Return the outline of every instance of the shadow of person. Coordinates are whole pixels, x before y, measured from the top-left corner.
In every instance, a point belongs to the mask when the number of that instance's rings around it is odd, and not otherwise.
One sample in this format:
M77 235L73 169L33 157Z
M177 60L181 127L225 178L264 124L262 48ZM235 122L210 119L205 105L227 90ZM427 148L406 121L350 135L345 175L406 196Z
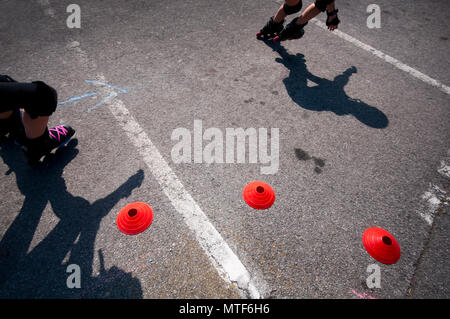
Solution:
M111 194L92 203L81 197L74 196L68 192L62 175L64 167L77 155L77 142L74 138L62 149L58 151L40 167L34 168L29 167L19 149L11 144L1 148L1 156L10 169L6 174L15 173L18 187L25 198L21 210L0 241L0 298L45 298L104 297L105 291L101 290L103 286L98 284L109 272L103 271L98 278L91 277L93 267L95 239L103 217L107 215L120 199L128 197L133 189L140 186L144 177L143 171L139 170ZM30 246L43 212L49 202L59 221L43 240L30 251ZM127 280L133 294L121 297L142 298L142 291L139 281L116 267L112 268L115 280ZM68 289L67 279L70 274L65 271L70 264L79 265L81 272L81 289ZM114 292L113 295L120 296L120 292Z
M288 77L283 80L285 86L288 94L296 104L307 110L316 111L329 111L334 113L339 116L346 115L352 115L362 123L370 127L379 129L386 128L389 122L387 116L381 111L375 107L369 105L358 99L350 98L345 92L344 88L347 84L352 74L357 73L357 68L353 66L349 68L341 74L337 75L333 80L318 77L308 71L305 58L303 54L299 53L295 55L289 54L287 50L280 44L275 44L271 41L263 40L264 43L280 54L281 57L274 59L279 63L284 65L290 72ZM314 86L308 86L308 80L314 83Z
M114 266L107 270L105 270L103 252L100 250L98 251L100 263L100 274L96 277L92 277L90 280L88 289L84 289L81 294L81 298L107 298L111 299L134 298L142 298L142 289L139 281L137 278L133 278L131 273L125 272L118 267Z

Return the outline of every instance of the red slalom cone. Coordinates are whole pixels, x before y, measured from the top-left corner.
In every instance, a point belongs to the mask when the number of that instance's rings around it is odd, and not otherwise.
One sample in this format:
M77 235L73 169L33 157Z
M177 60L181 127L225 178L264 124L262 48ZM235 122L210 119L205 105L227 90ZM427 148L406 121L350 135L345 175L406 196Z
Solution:
M246 185L243 191L243 197L246 203L253 208L258 209L266 209L272 206L275 200L275 193L271 187L271 186L263 182L259 181L255 181Z
M116 219L116 223L120 231L126 234L130 235L134 235L138 234L142 232L148 228L152 222L153 218L153 211L151 207L147 204L143 202L134 202L129 204L122 208L118 215Z
M366 230L363 235L363 244L368 253L375 259L380 262L386 264L394 264L399 260L401 252L400 251L400 247L396 240L390 233L383 229L376 227L371 227Z

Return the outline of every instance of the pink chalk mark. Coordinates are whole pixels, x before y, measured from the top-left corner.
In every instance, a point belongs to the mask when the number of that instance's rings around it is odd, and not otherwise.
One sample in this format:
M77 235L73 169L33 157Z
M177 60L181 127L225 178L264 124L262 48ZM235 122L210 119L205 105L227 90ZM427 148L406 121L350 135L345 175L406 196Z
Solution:
M352 292L361 299L377 299L365 293L362 294L362 295L358 293L353 289L351 289Z

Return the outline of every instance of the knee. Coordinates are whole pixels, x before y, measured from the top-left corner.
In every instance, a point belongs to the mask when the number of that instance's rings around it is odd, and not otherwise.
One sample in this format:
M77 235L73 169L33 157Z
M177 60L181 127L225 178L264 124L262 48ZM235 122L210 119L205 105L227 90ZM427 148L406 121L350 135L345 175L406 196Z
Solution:
M286 0L284 5L283 7L283 11L287 14L285 15L290 15L296 13L300 11L302 7L302 0Z
M45 83L41 81L37 81L32 83L35 84L35 98L33 102L27 107L25 107L25 111L29 114L31 118L35 118L39 116L49 116L56 110L57 104L57 91Z
M333 1L335 0L316 0L315 3L316 8L323 12L325 11L327 6L335 2Z

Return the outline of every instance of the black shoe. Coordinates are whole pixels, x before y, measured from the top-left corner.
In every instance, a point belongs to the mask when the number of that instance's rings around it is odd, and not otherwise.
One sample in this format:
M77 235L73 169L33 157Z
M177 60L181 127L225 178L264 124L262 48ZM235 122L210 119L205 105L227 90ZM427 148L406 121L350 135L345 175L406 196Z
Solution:
M288 40L299 39L303 36L305 32L303 28L307 25L308 22L302 25L297 24L296 22L299 18L298 17L294 19L288 24L286 26L280 33L279 36L278 36L274 38L274 42L278 42Z
M41 158L49 154L53 150L61 147L68 143L74 134L75 130L69 126L61 125L46 130L42 136L35 139L26 139L26 140L22 147L30 165L39 165Z
M257 37L260 38L271 39L277 36L283 29L284 20L276 24L273 20L273 15L270 19L262 29L257 33Z

